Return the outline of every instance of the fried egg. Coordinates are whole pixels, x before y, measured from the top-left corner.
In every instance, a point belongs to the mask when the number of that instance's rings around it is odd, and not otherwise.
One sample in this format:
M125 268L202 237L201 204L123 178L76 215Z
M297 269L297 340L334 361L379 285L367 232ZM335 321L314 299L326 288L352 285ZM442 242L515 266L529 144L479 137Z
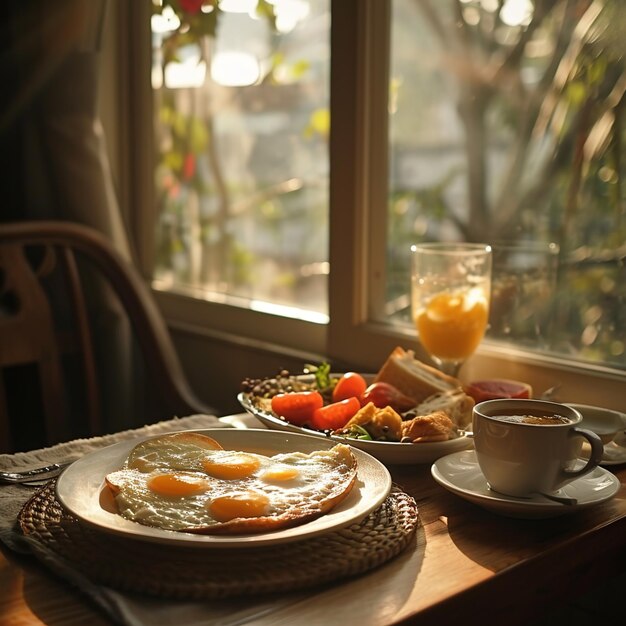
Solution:
M145 440L133 448L127 457L126 466L132 469L136 469L142 472L147 472L163 468L186 470L200 470L202 460L207 451L221 450L222 446L211 437L196 432L179 432Z
M347 445L339 444L330 449L308 453L290 452L268 456L248 451L224 450L212 439L196 433L179 433L143 441L131 451L123 468L106 476L106 483L113 493L118 512L125 518L146 525L169 530L209 534L226 534L262 532L295 525L309 521L329 511L349 494L356 480L357 466L356 459Z

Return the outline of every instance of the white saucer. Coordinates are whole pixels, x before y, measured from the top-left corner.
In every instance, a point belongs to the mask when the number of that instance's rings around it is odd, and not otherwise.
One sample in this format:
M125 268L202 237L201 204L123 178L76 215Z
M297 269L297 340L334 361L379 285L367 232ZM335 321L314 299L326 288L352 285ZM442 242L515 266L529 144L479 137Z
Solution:
M559 490L559 494L575 498L578 504L562 504L537 495L524 499L499 494L490 489L479 467L474 450L463 450L438 459L431 467L432 476L443 487L467 500L504 516L531 519L554 517L579 511L612 498L620 490L620 480L603 467L597 467L588 474L570 483Z

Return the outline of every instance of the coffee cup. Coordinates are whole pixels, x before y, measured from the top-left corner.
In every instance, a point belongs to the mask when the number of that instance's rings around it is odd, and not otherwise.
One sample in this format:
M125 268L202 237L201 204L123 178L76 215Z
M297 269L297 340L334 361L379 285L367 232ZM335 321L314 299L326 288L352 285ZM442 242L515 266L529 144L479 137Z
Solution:
M600 463L603 453L603 444L596 434L578 426L582 420L582 414L573 407L549 401L526 399L495 399L479 403L473 407L473 436L478 464L490 488L503 494L519 497L528 497L538 493L552 493L564 485L588 473ZM591 456L584 461L579 458L584 438L591 446Z

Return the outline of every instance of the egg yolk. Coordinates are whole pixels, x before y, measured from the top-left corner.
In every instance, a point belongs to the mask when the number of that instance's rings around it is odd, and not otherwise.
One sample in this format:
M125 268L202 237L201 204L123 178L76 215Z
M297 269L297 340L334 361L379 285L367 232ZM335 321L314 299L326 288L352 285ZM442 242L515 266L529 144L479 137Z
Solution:
M218 497L213 500L206 506L214 518L219 522L225 522L237 518L249 518L262 516L266 513L269 503L269 499L266 495L259 493L248 492L244 493L237 493Z
M298 477L300 473L297 468L285 465L276 465L278 466L271 467L264 471L262 473L259 477L263 480L269 482L284 482L292 480Z
M170 497L182 497L202 493L206 491L209 485L203 477L199 476L172 474L158 474L150 479L147 484L148 488L152 491L160 495Z
M208 457L203 460L203 468L206 473L216 478L228 480L245 478L250 476L259 469L260 465L259 459L253 456L243 453L235 453L226 456Z

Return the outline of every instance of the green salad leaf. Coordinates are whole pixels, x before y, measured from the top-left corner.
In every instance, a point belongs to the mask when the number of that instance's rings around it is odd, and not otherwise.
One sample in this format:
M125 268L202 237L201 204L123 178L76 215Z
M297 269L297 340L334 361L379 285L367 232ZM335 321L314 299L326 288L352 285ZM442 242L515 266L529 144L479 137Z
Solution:
M325 362L317 366L310 364L305 365L304 371L313 374L315 378L316 384L319 390L323 391L331 386L330 371L331 367L329 363Z
M373 440L369 432L364 428L357 424L353 424L344 435L348 437L361 440Z

